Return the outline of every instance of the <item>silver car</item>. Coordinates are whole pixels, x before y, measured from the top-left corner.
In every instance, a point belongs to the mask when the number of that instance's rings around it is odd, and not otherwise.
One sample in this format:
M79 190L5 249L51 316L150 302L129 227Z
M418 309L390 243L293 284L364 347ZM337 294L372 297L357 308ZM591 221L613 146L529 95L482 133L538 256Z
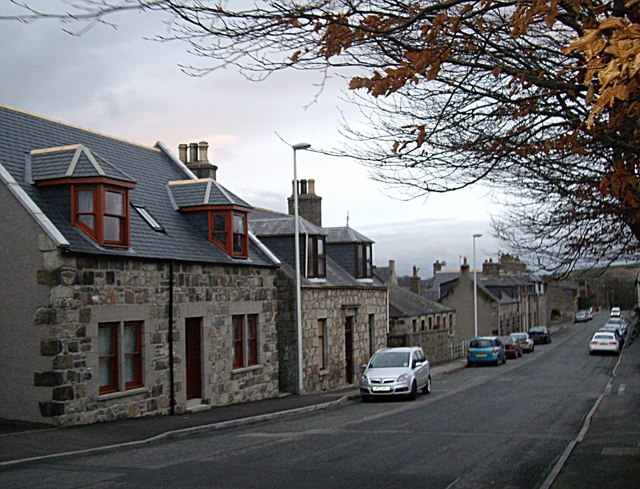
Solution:
M411 400L415 399L418 390L422 390L426 394L431 393L431 382L430 365L421 348L417 347L397 347L393 348L384 348L377 351L371 358L365 368L360 380L360 388L361 398L363 402L378 396L390 396L401 395Z

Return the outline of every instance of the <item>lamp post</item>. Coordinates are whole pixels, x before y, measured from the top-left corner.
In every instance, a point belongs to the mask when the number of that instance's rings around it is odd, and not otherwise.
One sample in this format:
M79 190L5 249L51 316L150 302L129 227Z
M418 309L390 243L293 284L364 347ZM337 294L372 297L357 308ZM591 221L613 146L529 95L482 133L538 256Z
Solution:
M303 351L301 311L300 256L298 204L298 188L296 155L298 150L307 150L312 146L307 143L299 143L292 146L293 152L294 188L294 222L295 258L296 316L297 347L298 365L298 394L304 393L303 374L303 359L302 355Z
M478 323L477 300L477 281L476 258L476 238L482 237L482 234L473 234L473 268L474 290L474 337L478 337Z

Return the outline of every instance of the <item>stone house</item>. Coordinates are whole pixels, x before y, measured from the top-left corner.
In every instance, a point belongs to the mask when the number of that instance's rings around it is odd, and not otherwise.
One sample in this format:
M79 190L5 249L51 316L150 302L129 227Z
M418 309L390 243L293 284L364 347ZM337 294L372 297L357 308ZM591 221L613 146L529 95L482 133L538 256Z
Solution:
M149 148L0 105L0 213L3 292L0 296L0 342L5 348L0 360L0 384L11 393L0 400L0 417L67 426L121 418L165 414L278 396L278 364L276 320L278 259L247 229L252 206L215 181L215 166L207 160L207 143L181 145L179 160L161 142Z
M323 228L321 221L321 198L315 194L315 181L302 179L299 183L299 234L301 273L302 385L303 392L318 392L347 386L357 382L361 364L366 363L373 352L387 344L387 287L374 278L372 271L372 241L351 228ZM278 349L281 391L299 391L299 373L295 295L295 226L293 205L289 197L289 214L256 208L250 218L251 231L282 261L277 280L278 292Z
M495 263L491 260L484 261L482 272L476 272L477 286L478 335L503 335L519 331L526 331L531 327L545 323L546 311L546 301L545 290L542 282L526 272L526 266L509 255L503 255L507 257L505 268L501 266L502 261ZM438 291L440 303L456 309L457 317L456 340L465 341L473 337L475 333L474 314L474 281L473 274L465 258L459 273L441 273L437 270L434 279L434 286Z
M389 291L389 325L388 346L420 346L432 363L438 363L450 360L455 346L456 314L455 310L421 296L416 290L399 286L395 269L395 261L390 259L388 267L374 267L374 275L387 284ZM417 270L414 269L414 277L417 277ZM420 282L412 281L414 285Z

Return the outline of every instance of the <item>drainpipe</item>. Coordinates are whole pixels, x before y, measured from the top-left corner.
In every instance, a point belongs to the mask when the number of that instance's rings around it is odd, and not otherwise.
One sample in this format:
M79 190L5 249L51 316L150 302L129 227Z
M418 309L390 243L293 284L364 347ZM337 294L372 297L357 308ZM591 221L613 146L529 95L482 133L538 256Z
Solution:
M170 415L175 415L175 405L174 362L174 357L173 353L174 349L173 326L174 318L174 306L173 302L174 298L174 284L173 261L169 261L169 294L168 327L169 366L170 386Z

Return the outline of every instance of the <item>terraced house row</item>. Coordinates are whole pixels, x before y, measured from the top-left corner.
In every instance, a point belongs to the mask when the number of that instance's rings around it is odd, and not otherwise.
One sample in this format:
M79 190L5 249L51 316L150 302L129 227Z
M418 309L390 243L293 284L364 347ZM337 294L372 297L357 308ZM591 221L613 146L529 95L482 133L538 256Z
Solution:
M1 250L0 341L5 350L0 358L0 383L7 394L0 399L0 417L68 426L122 418L172 413L274 397L282 391L297 391L299 364L295 315L294 226L293 216L255 208L218 182L216 166L209 162L207 142L179 146L177 158L161 143L147 147L0 105L0 148ZM299 182L300 208L300 256L302 265L302 375L304 392L332 389L355 383L361 365L375 349L387 344L388 288L372 274L372 241L351 228L323 228L320 203L312 180Z

